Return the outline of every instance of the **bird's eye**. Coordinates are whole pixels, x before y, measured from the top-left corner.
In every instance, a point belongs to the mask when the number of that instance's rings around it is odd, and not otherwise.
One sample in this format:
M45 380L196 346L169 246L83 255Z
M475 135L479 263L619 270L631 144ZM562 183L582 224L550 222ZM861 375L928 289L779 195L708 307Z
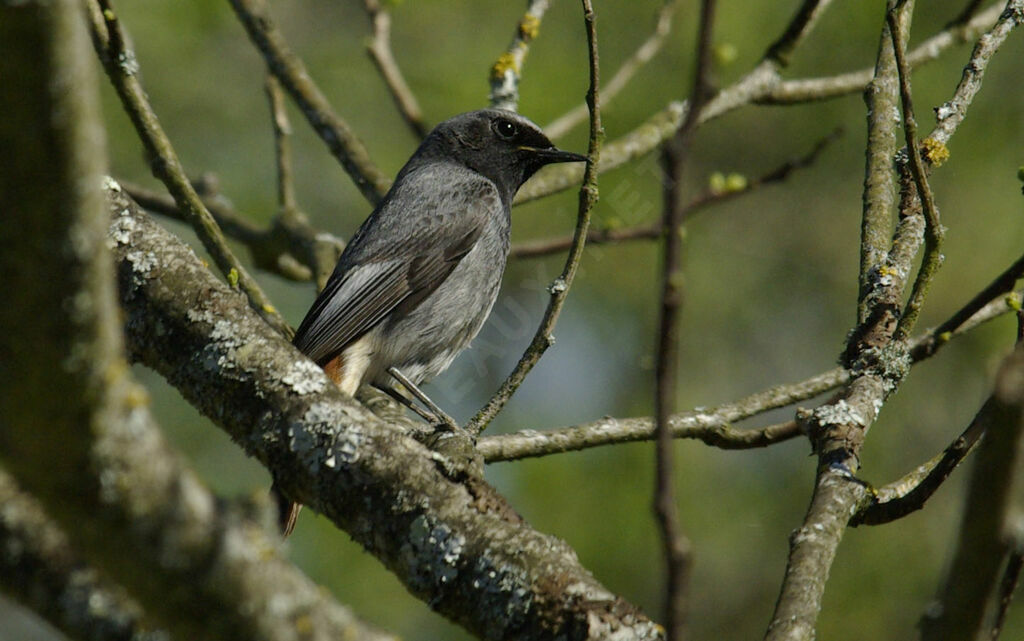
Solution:
M502 138L509 140L513 139L519 131L515 124L507 120L496 120L493 126L496 133Z

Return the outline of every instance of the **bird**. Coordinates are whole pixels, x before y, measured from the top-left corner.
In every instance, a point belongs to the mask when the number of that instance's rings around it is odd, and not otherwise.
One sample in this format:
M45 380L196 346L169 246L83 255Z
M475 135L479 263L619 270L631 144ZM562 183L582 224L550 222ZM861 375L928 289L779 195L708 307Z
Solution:
M390 389L395 370L414 386L443 373L479 332L497 298L510 247L511 204L517 191L540 167L554 163L587 161L586 156L556 148L537 125L515 112L498 109L482 109L457 115L434 127L399 172L390 189L347 244L325 286L308 311L295 334L292 344L318 364L343 393L353 396L364 382ZM285 537L292 533L300 506L278 493L280 525Z

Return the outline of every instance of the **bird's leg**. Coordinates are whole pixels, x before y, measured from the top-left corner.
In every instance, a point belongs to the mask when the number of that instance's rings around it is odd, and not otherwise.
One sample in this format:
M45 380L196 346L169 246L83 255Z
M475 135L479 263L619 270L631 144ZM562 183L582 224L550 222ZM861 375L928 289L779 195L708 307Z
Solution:
M388 368L388 373L397 380L417 399L426 406L429 411L433 416L425 416L425 412L420 408L416 407L411 403L407 403L408 407L427 420L435 424L446 428L451 431L458 431L459 427L457 423L425 394L409 379L400 371L394 366Z
M394 388L383 384L374 383L373 387L382 392L405 407L411 410L426 421L432 423L436 421L436 417L429 411L421 407Z

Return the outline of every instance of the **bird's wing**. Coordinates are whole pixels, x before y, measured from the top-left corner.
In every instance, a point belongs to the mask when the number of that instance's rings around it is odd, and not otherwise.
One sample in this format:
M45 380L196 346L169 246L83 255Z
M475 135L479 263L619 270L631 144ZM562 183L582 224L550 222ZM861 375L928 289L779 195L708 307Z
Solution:
M352 249L356 258L343 256L337 269L303 320L293 341L298 348L322 366L397 309L400 314L412 309L442 283L477 242L486 223L487 210L483 203L463 204L462 211L447 210L449 214L431 217L432 222L412 224L399 242L362 251L357 247Z

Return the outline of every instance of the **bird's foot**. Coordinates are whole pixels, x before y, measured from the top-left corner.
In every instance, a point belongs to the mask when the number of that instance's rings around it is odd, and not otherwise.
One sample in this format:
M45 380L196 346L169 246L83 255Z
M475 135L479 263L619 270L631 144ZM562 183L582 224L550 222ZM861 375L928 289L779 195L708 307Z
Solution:
M439 431L457 432L461 429L458 424L399 370L394 367L390 367L387 372L400 383L418 400L426 406L426 410L413 403L393 390L385 390L400 402L404 404L427 421Z

